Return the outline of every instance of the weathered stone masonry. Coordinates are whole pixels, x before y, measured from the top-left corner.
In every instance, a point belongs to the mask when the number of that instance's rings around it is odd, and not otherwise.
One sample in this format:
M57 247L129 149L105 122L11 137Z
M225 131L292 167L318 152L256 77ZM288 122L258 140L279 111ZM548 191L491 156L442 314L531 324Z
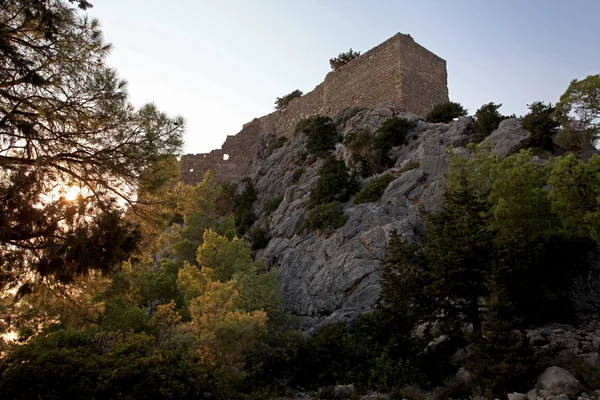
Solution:
M246 124L237 135L229 136L221 148L206 154L192 154L184 155L181 160L181 180L187 184L195 184L201 181L206 171L212 168L218 181L236 180L247 174L252 158L251 149L261 133L269 133L279 136L291 136L298 120L318 114L332 116L350 107L370 107L382 102L391 102L397 107L418 115L426 115L434 105L448 101L446 62L405 35L399 33L350 62L337 71L328 73L323 82L312 91L290 102L285 112L274 112Z

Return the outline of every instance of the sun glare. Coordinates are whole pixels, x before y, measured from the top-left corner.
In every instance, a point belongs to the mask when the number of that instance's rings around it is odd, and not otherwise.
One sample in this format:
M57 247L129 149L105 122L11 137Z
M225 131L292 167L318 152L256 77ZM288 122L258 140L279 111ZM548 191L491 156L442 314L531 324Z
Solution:
M68 186L64 188L64 196L67 201L72 201L76 200L79 195L80 195L82 191L80 187L76 186Z

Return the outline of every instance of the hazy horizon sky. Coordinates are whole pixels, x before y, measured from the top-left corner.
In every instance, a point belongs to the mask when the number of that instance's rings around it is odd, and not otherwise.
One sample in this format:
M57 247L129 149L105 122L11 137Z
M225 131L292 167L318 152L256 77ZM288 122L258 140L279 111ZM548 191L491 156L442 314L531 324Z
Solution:
M505 0L492 2L485 0L408 0L404 1L308 0L295 2L276 0L163 1L149 0L90 0L95 6L87 13L100 20L106 41L114 45L108 61L128 83L129 97L136 107L151 101L171 115L182 115L187 123L184 153L202 153L220 147L227 135L237 134L244 123L273 111L275 99L296 89L308 93L323 80L330 68L328 59L350 48L363 53L399 32L408 33L420 44L447 61L450 100L462 103L472 115L483 103L502 103L501 113L521 115L527 113L527 105L537 100L556 103L572 79L600 73L600 25L596 22L600 11L600 0L572 0L568 2L553 0Z

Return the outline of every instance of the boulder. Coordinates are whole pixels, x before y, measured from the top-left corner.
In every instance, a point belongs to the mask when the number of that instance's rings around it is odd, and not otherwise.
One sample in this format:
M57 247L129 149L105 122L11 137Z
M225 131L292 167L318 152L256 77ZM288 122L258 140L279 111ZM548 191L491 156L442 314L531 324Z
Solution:
M515 392L507 395L508 399L509 400L528 400L528 396L525 394Z
M470 371L466 370L463 366L457 372L455 375L455 379L460 383L468 385L473 379L473 375Z
M503 157L505 157L515 153L529 144L531 139L531 133L523 128L521 119L514 118L510 118L502 121L497 129L487 138L482 143L492 142L492 151Z
M351 385L337 385L333 388L332 393L332 398L335 399L353 399L357 397L357 391L353 384L349 384Z
M548 392L551 394L556 395L565 394L571 396L576 396L579 392L583 390L583 386L571 373L564 369L556 366L553 366L546 369L538 378L536 386L540 389Z

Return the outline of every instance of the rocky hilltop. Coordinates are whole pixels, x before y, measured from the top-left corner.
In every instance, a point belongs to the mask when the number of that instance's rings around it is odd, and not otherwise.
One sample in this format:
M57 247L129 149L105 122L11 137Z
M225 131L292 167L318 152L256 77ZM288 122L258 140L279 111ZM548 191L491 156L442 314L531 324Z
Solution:
M269 131L262 132L256 145L249 176L259 194L253 210L259 218L255 225L266 230L270 240L266 248L258 252L257 257L263 257L268 268L279 268L280 290L285 307L299 317L305 328L312 329L324 324L350 320L372 309L380 295L379 272L391 234L395 231L412 240L420 228L419 209L434 210L441 207L445 185L444 175L448 167L445 152L452 145L457 153L468 153L466 146L471 140L473 120L467 116L446 124L440 123L432 124L413 114L400 111L389 103L383 103L365 110L349 109L338 114L333 120L341 138L360 130L373 134L387 119L399 117L416 122L415 128L409 133L408 144L393 149L395 165L381 174L364 179L360 183L362 188L371 180L385 174L393 174L394 178L379 201L357 205L350 201L344 203L344 212L349 218L341 228L327 234L317 234L306 231L301 234L295 234L305 215L310 192L315 187L323 160L306 156L307 134L300 132L280 147L276 148L277 137ZM519 119L512 118L503 121L497 130L488 138L496 153L506 156L516 152L528 143L530 133L523 129ZM334 155L350 166L350 150L342 143L337 143ZM268 211L269 204L278 197L282 200L274 211Z

